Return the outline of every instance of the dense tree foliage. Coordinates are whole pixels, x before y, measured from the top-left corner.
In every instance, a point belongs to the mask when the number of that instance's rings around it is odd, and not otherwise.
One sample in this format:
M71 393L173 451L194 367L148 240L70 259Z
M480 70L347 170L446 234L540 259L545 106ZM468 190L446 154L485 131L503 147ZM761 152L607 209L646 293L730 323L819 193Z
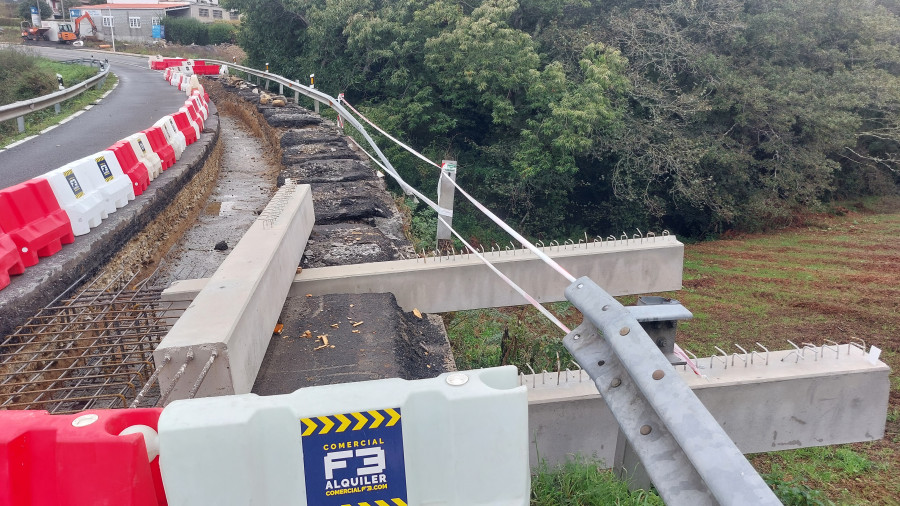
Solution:
M53 10L49 3L44 0L35 1L29 0L27 1L23 1L18 4L17 11L20 18L31 21L31 7L38 7L41 19L50 19L53 15Z
M239 40L253 65L269 62L273 71L298 79L315 72L318 87L334 94L343 92L377 121L435 159L459 159L461 182L533 235L603 234L633 227L665 226L684 234L702 235L730 228L753 229L786 223L793 214L834 198L896 191L900 175L900 6L893 0L472 0L224 0L244 14ZM421 188L433 187L436 173L395 149L387 150L403 173Z

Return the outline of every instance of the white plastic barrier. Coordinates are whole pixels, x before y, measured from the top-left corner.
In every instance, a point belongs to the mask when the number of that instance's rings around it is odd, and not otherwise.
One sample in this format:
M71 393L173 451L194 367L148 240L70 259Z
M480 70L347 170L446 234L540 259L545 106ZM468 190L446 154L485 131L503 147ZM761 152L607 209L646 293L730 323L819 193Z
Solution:
M161 127L164 135L167 141L174 149L176 161L180 159L182 154L186 147L186 140L183 133L178 128L171 116L165 116L152 125L155 127Z
M123 172L113 152L109 151L102 151L75 161L66 166L74 169L75 174L89 182L103 196L107 213L103 216L104 220L108 215L125 206L130 200L134 200L135 196L131 181Z
M530 489L528 415L526 387L519 385L515 366L445 374L433 379L410 381L394 379L306 388L291 394L261 397L252 394L174 401L164 409L159 420L160 468L169 504L340 506L346 504L471 506L478 505L529 505Z
M61 208L68 214L75 236L85 235L118 208L122 207L135 198L130 178L123 173L113 153L109 151L104 151L68 164L41 176L48 180Z
M138 158L146 166L151 182L162 172L162 159L153 151L149 140L144 133L135 133L124 139L130 143L135 154Z

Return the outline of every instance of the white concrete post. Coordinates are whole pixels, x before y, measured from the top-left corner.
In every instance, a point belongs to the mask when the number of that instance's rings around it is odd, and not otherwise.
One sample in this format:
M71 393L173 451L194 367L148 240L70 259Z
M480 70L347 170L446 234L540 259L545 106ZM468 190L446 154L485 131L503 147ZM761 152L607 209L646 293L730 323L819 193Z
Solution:
M455 191L454 185L444 177L440 177L437 191L438 199L437 203L440 207L452 210ZM452 217L444 217L446 225L438 219L436 240L445 240L451 239L451 231L447 225L452 225ZM457 167L457 162L449 160L442 160L441 172L453 181L456 179Z

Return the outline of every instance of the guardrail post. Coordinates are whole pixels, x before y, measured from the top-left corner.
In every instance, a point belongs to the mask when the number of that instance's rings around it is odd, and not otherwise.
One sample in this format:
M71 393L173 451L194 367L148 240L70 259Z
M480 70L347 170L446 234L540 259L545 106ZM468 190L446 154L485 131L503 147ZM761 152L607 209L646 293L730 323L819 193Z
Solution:
M299 91L294 90L294 103L298 105L299 103Z
M58 103L54 105L55 114L60 114L61 110L60 104Z
M443 160L442 163L437 192L438 199L437 203L439 207L451 210L452 212L455 192L455 187L452 182L456 180L457 166L457 161ZM445 216L444 221L438 220L436 238L438 242L451 239L451 235L450 226L452 226L452 216Z
M25 131L25 127L24 116L20 116L16 118L18 130L19 134Z
M284 93L284 87L282 83L279 83L279 95L283 95Z

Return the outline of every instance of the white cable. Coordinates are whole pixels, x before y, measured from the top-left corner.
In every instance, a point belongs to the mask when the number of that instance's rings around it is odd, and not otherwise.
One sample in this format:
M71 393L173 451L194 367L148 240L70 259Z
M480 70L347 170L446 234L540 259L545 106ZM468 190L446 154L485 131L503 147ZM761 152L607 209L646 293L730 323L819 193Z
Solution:
M404 143L395 138L379 127L358 111L350 104L346 100L341 93L338 97L338 101L342 102L352 111L364 121L386 137L405 149L413 155L438 168L442 167Z
M524 246L533 252L543 261L550 266L564 277L570 282L574 282L577 279L569 273L556 262L493 213L461 188L455 181L445 174L442 169L439 177L445 177L477 208ZM388 134L368 119L347 102L345 98L341 97L340 100L351 110L367 123L387 137L411 153L430 164L440 168L440 166L412 148L401 142ZM436 205L432 205L433 208L438 209ZM373 159L372 155L368 155Z
M474 248L467 242L463 239L461 235L446 222L440 215L438 219L473 253L506 283L522 296L545 316L561 329L566 335L571 331L558 319L529 294L499 270Z

